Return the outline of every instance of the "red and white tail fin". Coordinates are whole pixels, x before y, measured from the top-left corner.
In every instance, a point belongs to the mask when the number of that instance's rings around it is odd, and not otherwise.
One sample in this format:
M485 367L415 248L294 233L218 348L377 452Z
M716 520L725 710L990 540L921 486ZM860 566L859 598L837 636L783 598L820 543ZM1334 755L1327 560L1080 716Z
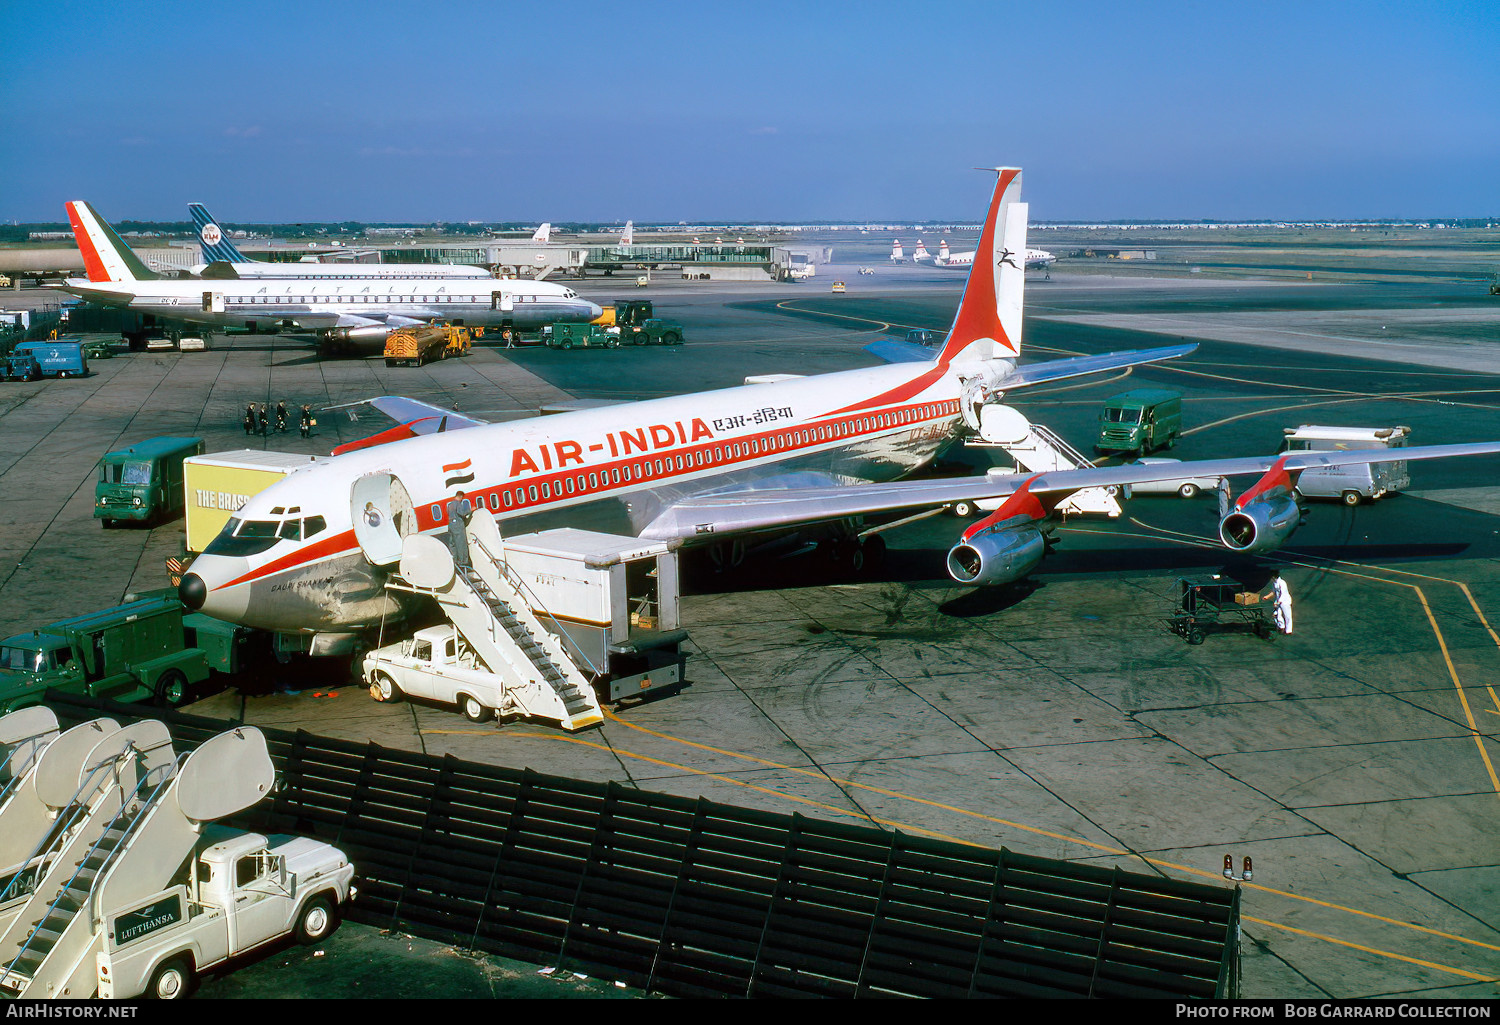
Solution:
M532 236L532 241L538 243L546 244L550 241L551 225L549 221L541 225Z
M900 262L904 260L904 254L902 246L898 239L893 241L893 247L889 258L894 262Z
M929 258L929 255L922 240L918 238L913 254L913 260L921 260Z
M1016 357L1020 355L1028 206L1020 202L1021 176L1020 168L993 168L999 176L970 271L963 297L938 362L946 366L957 359L976 360Z
M83 257L88 278L92 282L112 282L159 279L160 275L152 271L123 242L108 224L85 201L70 201L65 204L77 244Z
M628 220L620 239L620 244L625 245L634 245L633 222Z
M948 244L945 239L941 239L939 249L938 258L945 261L950 258L950 252Z

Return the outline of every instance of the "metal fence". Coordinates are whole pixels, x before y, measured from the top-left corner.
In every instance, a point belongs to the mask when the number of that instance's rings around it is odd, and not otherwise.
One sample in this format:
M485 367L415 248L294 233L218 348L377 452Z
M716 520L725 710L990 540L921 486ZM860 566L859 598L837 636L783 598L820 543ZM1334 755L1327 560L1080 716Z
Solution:
M585 970L653 992L679 996L971 997L975 996L1230 997L1238 995L1239 889L1193 883L723 804L314 736L264 729L283 783L273 798L235 820L244 829L312 835L343 848L356 866L360 893L350 919L544 964ZM52 693L47 699L65 721L83 721L101 713L165 720L180 751L236 724Z

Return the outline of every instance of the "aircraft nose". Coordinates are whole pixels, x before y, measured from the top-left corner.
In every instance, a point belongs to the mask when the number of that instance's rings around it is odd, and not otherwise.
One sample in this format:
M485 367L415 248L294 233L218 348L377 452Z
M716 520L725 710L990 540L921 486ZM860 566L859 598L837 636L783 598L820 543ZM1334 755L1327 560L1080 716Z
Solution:
M196 611L202 609L207 597L207 586L200 576L194 573L188 573L183 578L179 587L179 598L183 605L191 610Z
M603 308L598 304L591 302L587 302L588 312L588 316L591 321L603 315Z

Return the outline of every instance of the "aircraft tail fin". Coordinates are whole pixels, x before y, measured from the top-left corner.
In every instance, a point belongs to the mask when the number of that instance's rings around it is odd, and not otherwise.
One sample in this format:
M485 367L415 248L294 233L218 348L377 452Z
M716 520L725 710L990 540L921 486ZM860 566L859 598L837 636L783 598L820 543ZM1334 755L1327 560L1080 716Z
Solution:
M545 244L550 241L551 227L550 222L544 222L536 231L531 238L533 242Z
M241 253L225 236L219 225L211 216L203 205L198 203L190 203L189 207L203 255L204 263L222 262L233 263L249 262Z
M902 246L898 239L893 241L893 246L890 258L892 261L899 262L904 259L904 254Z
M1020 202L1021 176L1020 168L995 168L998 178L962 299L939 360L946 365L961 356L965 359L1013 358L1020 354L1028 205Z
M630 245L634 244L633 221L628 220L621 236L620 243L623 245Z
M141 259L127 246L107 223L85 201L70 201L65 204L77 244L83 257L88 278L91 282L108 282L154 280L160 279L161 275L149 269Z

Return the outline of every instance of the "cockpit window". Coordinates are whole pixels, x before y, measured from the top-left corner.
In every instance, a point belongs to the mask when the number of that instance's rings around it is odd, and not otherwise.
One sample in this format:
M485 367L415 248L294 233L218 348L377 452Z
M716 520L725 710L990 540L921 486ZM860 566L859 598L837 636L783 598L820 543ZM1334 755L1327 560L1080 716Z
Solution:
M326 527L326 521L324 517L320 516L312 516L305 519L304 524L304 536L309 538L323 531Z
M292 519L281 523L278 538L297 541L301 540L302 532L302 521L298 519Z
M231 517L221 532L205 549L205 554L233 557L243 557L260 553L274 546L278 540L277 534L280 524L275 521L244 521Z

